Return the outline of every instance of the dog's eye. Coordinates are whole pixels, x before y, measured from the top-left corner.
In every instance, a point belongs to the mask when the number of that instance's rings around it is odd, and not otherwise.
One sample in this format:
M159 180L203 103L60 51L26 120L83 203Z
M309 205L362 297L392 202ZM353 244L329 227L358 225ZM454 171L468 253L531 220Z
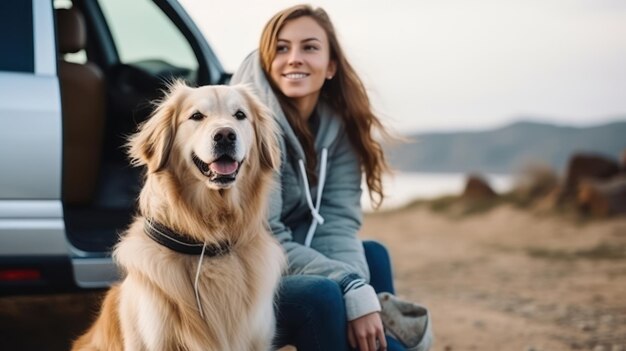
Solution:
M246 118L246 114L240 110L238 110L233 116L239 120L242 120Z
M202 113L198 112L194 112L190 117L191 120L199 121L203 119L205 117Z

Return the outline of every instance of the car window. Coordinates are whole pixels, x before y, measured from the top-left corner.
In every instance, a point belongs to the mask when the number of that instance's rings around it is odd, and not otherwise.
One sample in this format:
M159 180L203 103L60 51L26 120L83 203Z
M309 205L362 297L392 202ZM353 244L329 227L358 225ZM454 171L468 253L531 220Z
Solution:
M0 3L0 45L2 54L0 54L0 71L27 72L34 72L35 65L34 61L33 14L32 1L18 0L2 0Z
M163 12L150 0L99 0L100 4L115 42L121 62L127 64L139 62L160 61L193 72L197 71L198 63L193 51L188 42L179 30Z

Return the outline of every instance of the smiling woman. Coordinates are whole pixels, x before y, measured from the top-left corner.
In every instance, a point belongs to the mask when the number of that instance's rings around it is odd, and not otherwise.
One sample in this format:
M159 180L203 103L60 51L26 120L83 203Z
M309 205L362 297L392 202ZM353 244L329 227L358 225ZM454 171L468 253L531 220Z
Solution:
M277 345L293 344L300 350L346 350L350 347L365 351L381 349L404 350L397 340L385 337L380 314L381 309L377 293L384 291L394 293L387 251L379 243L362 243L357 236L362 223L362 211L360 205L362 173L374 203L378 206L383 201L382 176L387 167L380 143L373 137L377 133L386 134L378 116L373 112L363 83L346 58L329 17L323 9L300 5L277 12L262 31L259 50L248 57L231 82L253 84L264 102L268 105L281 128L282 165L277 177L280 184L271 194L271 204L268 219L272 231L288 254L289 269L281 284L278 300ZM426 333L422 329L409 331L416 335L419 342ZM426 340L419 349L426 350L429 344Z
M277 39L276 50L276 55L271 65L270 72L271 78L283 94L294 101L299 111L300 115L307 119L310 117L319 97L322 86L326 80L332 79L336 70L336 62L330 59L330 50L324 30L312 19L308 17L301 17L285 23Z

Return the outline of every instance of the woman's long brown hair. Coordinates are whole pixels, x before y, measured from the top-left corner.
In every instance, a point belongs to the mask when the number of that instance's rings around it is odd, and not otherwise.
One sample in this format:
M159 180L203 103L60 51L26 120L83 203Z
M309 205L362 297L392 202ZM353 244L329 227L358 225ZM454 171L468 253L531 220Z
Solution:
M269 72L276 53L277 40L279 32L288 21L305 16L309 16L324 29L328 38L330 50L330 59L336 61L337 71L333 79L325 81L320 95L342 118L351 144L359 156L362 169L365 173L370 198L375 208L379 207L384 198L382 179L383 173L389 170L381 144L375 140L373 132L378 131L381 136L387 136L387 132L378 118L373 112L365 87L353 68L348 62L338 41L334 27L327 14L322 8L313 8L308 5L297 5L281 11L269 20L262 33L260 44L260 52L261 64L268 80L273 89L290 124L302 144L307 160L307 171L311 179L318 161L314 149L314 138L307 124L306 119L299 116L295 104L279 90L272 80Z

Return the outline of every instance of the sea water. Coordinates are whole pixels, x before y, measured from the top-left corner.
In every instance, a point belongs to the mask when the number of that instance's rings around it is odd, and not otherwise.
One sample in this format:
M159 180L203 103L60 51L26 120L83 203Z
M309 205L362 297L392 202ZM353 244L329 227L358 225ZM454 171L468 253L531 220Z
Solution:
M464 173L428 173L406 172L396 172L383 178L383 184L386 196L381 209L388 210L404 206L415 200L422 199L431 199L448 195L459 195L463 192L467 179L468 175ZM513 176L504 174L483 174L482 176L497 193L502 193L511 190L514 184ZM372 208L368 192L364 190L361 202L364 210L368 212L372 211ZM364 184L363 189L367 189Z

